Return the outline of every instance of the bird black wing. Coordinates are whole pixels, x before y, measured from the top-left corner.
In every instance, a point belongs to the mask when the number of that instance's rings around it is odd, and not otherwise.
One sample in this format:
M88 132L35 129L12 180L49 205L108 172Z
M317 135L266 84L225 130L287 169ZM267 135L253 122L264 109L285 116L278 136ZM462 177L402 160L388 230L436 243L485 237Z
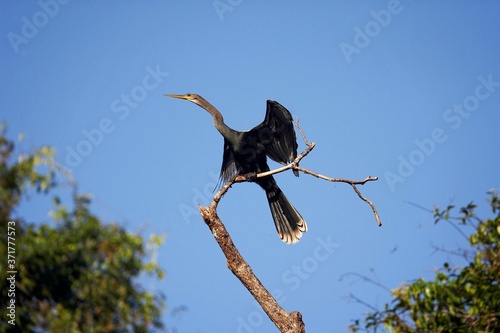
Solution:
M264 121L260 124L251 130L257 135L260 143L264 146L267 156L278 163L285 165L293 161L297 156L297 146L296 135L293 126L293 117L287 109L276 101L268 100L266 114ZM298 176L297 170L294 170L294 174Z
M218 188L230 180L236 175L237 171L233 150L231 149L230 144L227 139L224 138L223 160L222 163L219 182L216 187Z

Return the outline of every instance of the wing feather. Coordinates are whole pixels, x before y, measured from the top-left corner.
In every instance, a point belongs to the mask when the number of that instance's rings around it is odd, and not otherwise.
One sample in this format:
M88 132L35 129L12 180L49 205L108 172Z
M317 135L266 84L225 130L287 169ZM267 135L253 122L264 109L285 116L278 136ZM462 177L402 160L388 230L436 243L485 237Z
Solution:
M228 141L224 138L223 160L220 172L220 176L219 181L216 188L219 188L230 180L236 175L237 171L233 150L232 150Z
M276 101L268 100L266 114L264 121L253 129L250 131L254 131L258 134L259 142L264 145L266 151L266 155L273 160L281 164L285 165L293 161L297 156L297 146L296 136L293 125L293 118L288 110ZM294 169L294 174L298 176L298 172Z

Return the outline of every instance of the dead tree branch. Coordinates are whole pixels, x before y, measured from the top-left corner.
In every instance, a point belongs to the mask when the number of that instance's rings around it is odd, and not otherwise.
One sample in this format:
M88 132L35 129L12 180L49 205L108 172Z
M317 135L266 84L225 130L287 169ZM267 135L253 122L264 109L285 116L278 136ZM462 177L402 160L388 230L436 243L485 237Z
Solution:
M307 141L306 137L298 125L298 119L296 125L307 147L292 163L274 170L257 174L238 175L224 185L214 196L211 204L206 207L199 206L200 213L205 222L208 226L221 249L225 255L228 267L231 271L242 283L254 297L268 316L278 328L281 332L294 333L305 333L305 326L302 320L302 315L296 311L288 313L278 304L276 300L262 284L253 272L251 268L238 251L224 225L217 214L217 208L218 204L224 195L234 183L253 181L257 178L264 177L282 172L291 169L302 171L302 172L330 182L342 182L350 184L359 197L371 207L378 225L381 225L380 219L376 209L371 201L362 196L356 185L363 185L367 182L377 180L377 177L367 177L362 180L356 181L340 178L334 178L328 177L299 166L299 162L314 149L316 143Z
M262 284L253 272L251 268L238 251L224 225L218 216L216 210L217 202L214 200L210 206L204 208L200 206L199 208L202 216L225 255L228 267L254 297L268 316L278 328L280 332L295 333L305 333L305 328L301 314L297 312L288 313L278 304L276 300Z
M309 143L305 135L299 126L298 119L296 119L296 126L302 137L305 144L306 144L307 148L300 154L297 157L293 162L285 166L269 171L257 174L256 177L258 178L280 173L289 169L294 169L313 176L317 178L332 182L342 182L351 185L354 190L361 200L365 201L371 208L378 226L382 225L379 215L376 209L374 204L368 199L363 196L359 190L356 185L364 185L366 182L378 180L378 177L369 176L362 180L353 181L348 179L340 178L334 178L325 176L305 168L301 167L298 165L301 160L313 150L315 146L314 142Z

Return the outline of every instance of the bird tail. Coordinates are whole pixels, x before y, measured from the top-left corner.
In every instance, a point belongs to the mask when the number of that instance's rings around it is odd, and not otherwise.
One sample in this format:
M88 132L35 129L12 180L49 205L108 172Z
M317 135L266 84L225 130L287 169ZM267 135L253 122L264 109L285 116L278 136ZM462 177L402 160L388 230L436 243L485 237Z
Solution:
M286 243L290 244L298 242L302 235L302 233L307 231L307 226L306 222L299 213L288 200L279 187L276 185L265 189L270 208L279 237Z

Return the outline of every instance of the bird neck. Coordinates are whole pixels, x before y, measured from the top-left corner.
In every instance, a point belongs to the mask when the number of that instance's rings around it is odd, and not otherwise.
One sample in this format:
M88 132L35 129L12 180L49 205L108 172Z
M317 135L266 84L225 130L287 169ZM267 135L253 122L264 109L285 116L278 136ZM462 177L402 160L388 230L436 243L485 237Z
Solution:
M223 122L223 118L220 114L220 112L218 116L214 116L214 124L216 128L221 134L223 136L228 139L233 137L235 133L235 131L228 126Z
M227 126L224 122L224 120L222 114L212 105L207 101L205 100L206 104L204 105L204 109L212 115L213 119L214 125L216 128L221 134L223 136L228 139L232 138L234 136L235 132L234 130Z

